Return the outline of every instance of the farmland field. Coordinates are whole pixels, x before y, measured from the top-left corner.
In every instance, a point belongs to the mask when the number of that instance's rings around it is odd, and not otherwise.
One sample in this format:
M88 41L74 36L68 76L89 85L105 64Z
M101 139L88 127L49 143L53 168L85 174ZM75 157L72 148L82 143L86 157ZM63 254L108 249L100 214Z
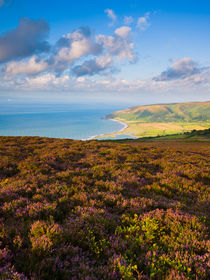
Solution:
M200 280L209 279L209 239L208 235L209 215L209 194L210 172L209 164L210 150L208 141L151 141L143 142L130 140L122 143L107 141L83 141L30 137L0 137L0 279L109 279L113 280L156 279L189 279Z
M210 102L191 102L187 103L179 103L173 104L155 105L139 106L133 107L120 111L115 112L105 117L105 118L110 119L117 120L125 123L128 126L122 131L103 136L104 137L115 137L118 135L124 134L141 138L142 137L154 137L160 135L167 135L186 132L194 130L199 130L206 129L210 128Z

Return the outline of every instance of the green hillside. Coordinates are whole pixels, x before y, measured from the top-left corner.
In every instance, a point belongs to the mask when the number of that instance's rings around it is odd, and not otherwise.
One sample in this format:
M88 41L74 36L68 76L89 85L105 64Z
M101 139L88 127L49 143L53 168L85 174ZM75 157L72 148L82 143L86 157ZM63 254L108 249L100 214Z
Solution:
M113 113L108 116L110 118L117 118L126 120L131 121L138 121L143 123L160 122L203 122L210 121L210 102L191 102L189 103L166 104L160 105L153 105L133 107L122 111L118 111Z
M152 137L161 136L184 133L189 132L193 130L201 130L210 128L210 102L191 102L187 103L165 104L138 106L115 112L114 112L104 118L118 120L123 122L127 124L127 128L122 131L104 136L107 137L115 137L119 135L125 135L142 138L143 137Z

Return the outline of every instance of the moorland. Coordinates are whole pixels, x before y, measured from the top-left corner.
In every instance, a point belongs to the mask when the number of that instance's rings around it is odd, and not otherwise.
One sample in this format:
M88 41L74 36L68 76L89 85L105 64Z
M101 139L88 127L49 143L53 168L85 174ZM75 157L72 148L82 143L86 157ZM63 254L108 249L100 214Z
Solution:
M209 279L209 238L208 234L209 218L209 158L210 154L209 141L203 141L199 139L155 140L131 140L118 142L110 141L82 141L33 137L0 137L0 279L26 280L31 279L89 279L132 280L139 279L182 280L186 279L199 280Z

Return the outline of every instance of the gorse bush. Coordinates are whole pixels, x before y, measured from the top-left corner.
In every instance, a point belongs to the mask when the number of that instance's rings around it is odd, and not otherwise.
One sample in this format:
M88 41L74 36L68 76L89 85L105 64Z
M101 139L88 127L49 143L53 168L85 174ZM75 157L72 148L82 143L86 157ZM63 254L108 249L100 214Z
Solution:
M111 142L61 140L33 137L0 137L0 279L24 280L29 279L84 279L137 280L141 279L168 280L205 280L209 279L209 253L210 245L208 236L209 214L209 148L208 142L144 142L132 141L123 143Z

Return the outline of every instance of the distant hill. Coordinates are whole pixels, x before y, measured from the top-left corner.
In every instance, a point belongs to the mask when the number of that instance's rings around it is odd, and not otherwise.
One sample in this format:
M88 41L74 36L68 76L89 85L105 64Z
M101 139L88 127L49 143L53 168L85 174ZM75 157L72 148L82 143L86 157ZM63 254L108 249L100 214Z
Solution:
M114 138L120 135L124 135L125 136L142 138L143 137L151 137L173 135L177 134L181 134L195 130L202 130L210 128L210 102L191 102L187 103L162 104L154 105L149 105L132 107L124 110L114 112L104 118L108 119L112 119L120 121L126 123L127 127L119 132L114 133L103 137L112 137Z
M133 107L120 111L115 112L105 117L107 118L120 119L127 121L137 121L143 123L158 123L165 122L163 123L170 122L205 122L210 121L210 102L191 102L189 103L163 104L159 105L153 105L139 106Z

